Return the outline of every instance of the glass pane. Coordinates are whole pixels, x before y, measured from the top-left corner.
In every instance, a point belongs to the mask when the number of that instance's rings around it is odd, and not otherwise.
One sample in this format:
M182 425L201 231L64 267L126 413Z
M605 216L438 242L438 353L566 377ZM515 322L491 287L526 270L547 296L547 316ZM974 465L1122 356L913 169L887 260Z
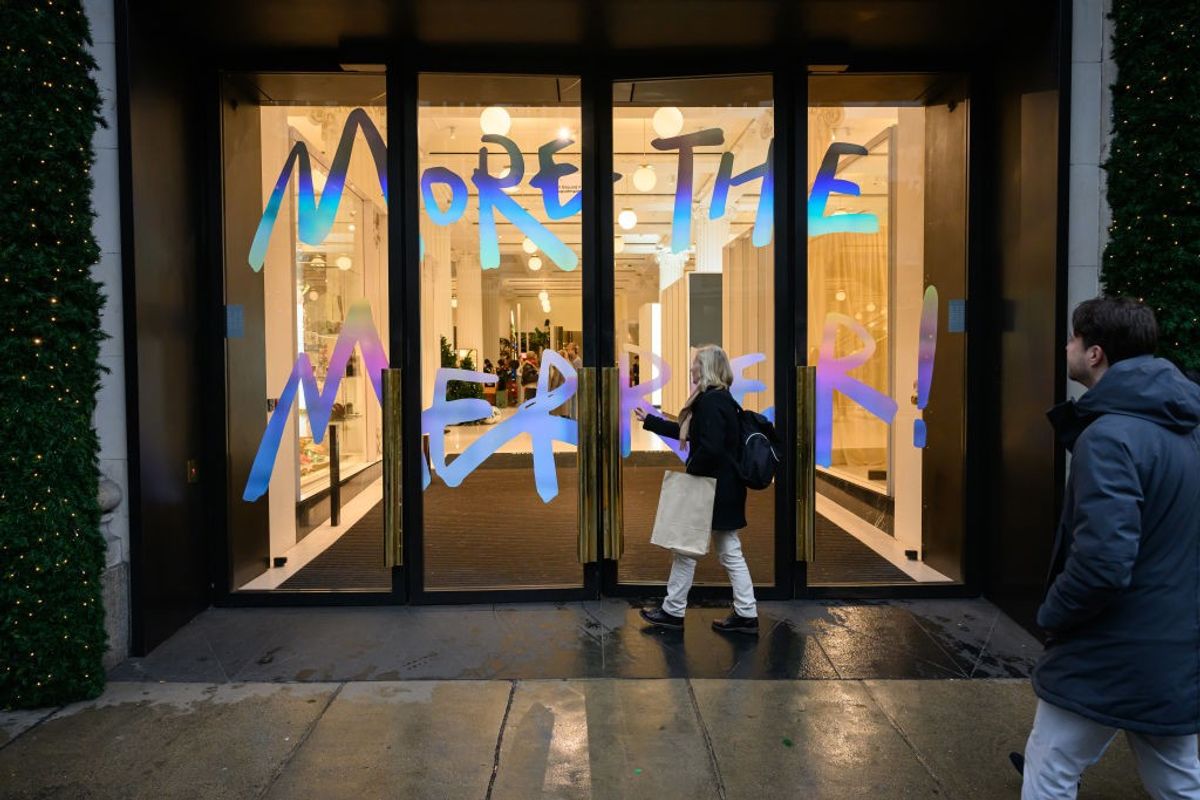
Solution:
M677 442L647 432L632 418L635 405L668 418L676 417L691 392L689 367L696 348L710 343L722 346L733 362L735 382L730 390L744 407L774 416L774 263L772 182L769 171L774 129L772 86L768 75L615 83L613 128L615 184L615 343L626 392L622 404L622 448L625 551L617 573L622 583L665 583L672 556L649 542L664 470L683 470L683 456ZM755 584L774 584L775 492L773 488L748 493L746 530L741 531L743 547ZM728 578L714 556L698 562L695 583L728 585Z
M421 315L423 423L427 478L424 494L424 585L427 590L581 587L583 570L578 561L578 505L576 372L581 366L582 300L579 79L568 77L426 75L421 75L418 127L421 180Z
M809 583L837 585L959 581L962 575L961 474L964 408L965 339L966 99L932 77L896 78L893 97L871 95L889 82L878 79L861 92L855 78L812 78L809 111L808 361L818 366L816 559L808 571ZM955 97L939 105L907 99L914 96Z
M232 498L231 560L235 588L242 590L391 590L391 573L383 563L380 404L374 383L387 363L382 341L387 327L386 119L383 75L230 74L223 79L223 185L226 261L228 423Z

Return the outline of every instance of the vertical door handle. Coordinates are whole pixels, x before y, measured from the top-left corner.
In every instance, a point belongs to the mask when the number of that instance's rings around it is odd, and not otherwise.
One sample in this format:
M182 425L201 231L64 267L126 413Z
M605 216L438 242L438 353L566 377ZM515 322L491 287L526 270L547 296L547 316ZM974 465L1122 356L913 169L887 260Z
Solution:
M796 383L796 521L796 561L813 562L815 553L815 514L816 492L815 488L816 468L815 456L816 432L816 366L797 366Z
M401 370L397 367L382 370L383 487L385 567L403 566L403 517L402 468L403 464L402 409L402 389Z
M598 533L599 471L597 466L599 453L599 422L597 414L596 367L583 367L578 370L577 397L578 418L577 451L579 536L578 543L578 559L581 564L593 563L599 559L598 544Z
M603 368L602 383L602 432L602 468L603 526L606 558L617 560L623 555L623 503L621 463L621 393L619 367L612 366Z

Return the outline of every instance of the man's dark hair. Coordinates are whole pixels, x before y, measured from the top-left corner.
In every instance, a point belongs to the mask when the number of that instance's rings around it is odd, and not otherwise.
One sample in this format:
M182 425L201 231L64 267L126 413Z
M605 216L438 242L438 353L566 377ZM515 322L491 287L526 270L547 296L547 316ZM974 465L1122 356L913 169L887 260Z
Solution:
M1128 297L1100 297L1082 302L1075 310L1072 316L1073 333L1082 338L1085 348L1097 345L1102 349L1110 366L1125 359L1154 353L1157 346L1158 329L1153 310L1143 303Z

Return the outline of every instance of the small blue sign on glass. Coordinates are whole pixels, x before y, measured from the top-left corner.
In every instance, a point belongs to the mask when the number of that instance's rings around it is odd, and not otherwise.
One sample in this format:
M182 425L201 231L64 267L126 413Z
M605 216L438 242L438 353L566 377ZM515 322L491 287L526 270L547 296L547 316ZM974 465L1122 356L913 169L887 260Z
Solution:
M965 331L966 315L966 303L965 299L952 299L948 301L948 322L947 327L949 333L961 333Z
M237 339L244 337L244 312L242 304L231 304L226 306L226 338L231 339Z

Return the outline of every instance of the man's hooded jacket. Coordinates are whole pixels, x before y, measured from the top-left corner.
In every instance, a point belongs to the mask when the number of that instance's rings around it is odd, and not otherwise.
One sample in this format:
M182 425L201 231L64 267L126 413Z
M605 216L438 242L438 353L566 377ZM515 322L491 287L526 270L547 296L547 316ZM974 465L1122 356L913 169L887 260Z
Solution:
M1200 388L1168 361L1144 356L1116 362L1077 402L1059 405L1049 415L1061 440L1073 451L1062 517L1056 534L1050 586L1036 619L1050 639L1032 678L1036 692L1043 700L1109 726L1156 735L1184 735L1200 732Z

